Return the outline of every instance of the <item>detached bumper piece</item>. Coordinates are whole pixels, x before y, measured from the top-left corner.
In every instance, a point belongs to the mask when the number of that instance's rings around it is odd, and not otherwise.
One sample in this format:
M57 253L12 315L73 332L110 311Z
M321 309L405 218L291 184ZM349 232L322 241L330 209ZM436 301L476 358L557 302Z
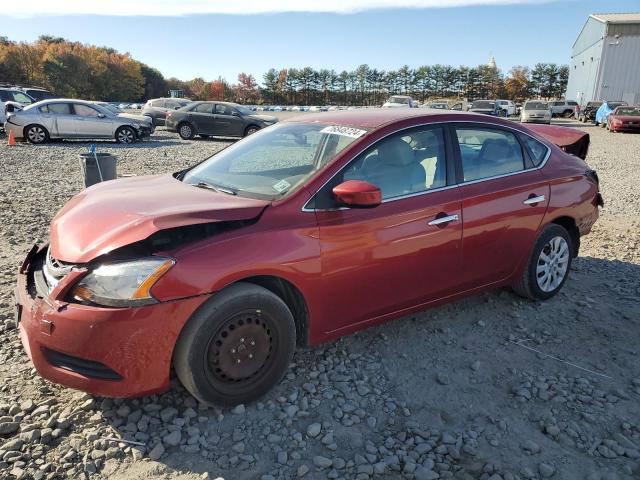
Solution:
M123 377L113 370L101 363L80 358L64 354L47 348L42 348L45 357L52 366L73 372L82 375L86 377L104 380L122 380Z

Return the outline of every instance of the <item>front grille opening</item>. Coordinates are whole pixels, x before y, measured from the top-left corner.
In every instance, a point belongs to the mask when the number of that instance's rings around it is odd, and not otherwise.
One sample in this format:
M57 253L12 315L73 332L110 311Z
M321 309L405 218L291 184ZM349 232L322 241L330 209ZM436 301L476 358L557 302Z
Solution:
M70 371L90 378L94 378L104 380L122 380L122 376L102 363L83 359L58 352L47 348L43 348L44 355L48 362L55 367Z

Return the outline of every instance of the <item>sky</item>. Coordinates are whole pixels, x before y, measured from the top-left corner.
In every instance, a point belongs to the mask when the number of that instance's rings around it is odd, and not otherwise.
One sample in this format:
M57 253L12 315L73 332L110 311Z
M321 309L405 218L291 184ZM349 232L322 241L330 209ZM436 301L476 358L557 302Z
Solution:
M486 63L493 55L499 68L506 73L515 65L533 65L538 62L569 63L572 45L589 14L597 12L640 12L640 0L582 1L578 0L179 0L32 0L22 6L17 2L11 2L9 13L0 14L0 34L16 41L32 41L42 34L64 37L69 40L114 48L158 69L167 77L173 76L186 80L196 77L212 80L221 76L234 83L239 72L251 73L259 82L268 68L305 67L351 70L362 64L384 70L435 64L462 65L473 66Z

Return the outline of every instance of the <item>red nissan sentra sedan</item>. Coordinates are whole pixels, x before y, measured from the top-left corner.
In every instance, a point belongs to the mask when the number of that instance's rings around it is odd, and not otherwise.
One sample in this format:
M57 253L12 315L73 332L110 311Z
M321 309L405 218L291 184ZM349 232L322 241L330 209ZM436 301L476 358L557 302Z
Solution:
M492 288L510 286L519 294L538 301L550 298L562 288L583 235L589 233L601 203L596 173L580 158L562 150L586 152L588 135L573 129L544 126L541 134L509 121L475 114L404 109L383 109L310 114L284 121L246 138L192 168L177 173L116 180L99 184L76 195L51 221L50 244L33 247L20 269L16 291L21 339L39 374L51 381L99 395L121 397L144 395L168 389L172 364L184 386L202 402L230 405L250 401L264 394L283 377L297 345L315 345L397 317Z

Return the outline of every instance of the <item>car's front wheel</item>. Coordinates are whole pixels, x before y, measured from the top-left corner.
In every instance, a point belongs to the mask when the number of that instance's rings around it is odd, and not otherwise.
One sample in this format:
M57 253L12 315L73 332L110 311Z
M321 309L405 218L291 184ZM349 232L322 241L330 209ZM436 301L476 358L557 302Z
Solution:
M117 143L126 144L133 144L136 140L136 133L133 128L127 126L123 126L118 129L115 136Z
M37 125L31 125L25 129L25 135L27 139L30 143L37 144L41 144L46 143L49 139L49 134L47 130L43 126Z
M252 125L247 127L244 133L244 136L248 136L253 134L257 132L260 128L256 126Z
M530 255L527 266L519 279L513 286L513 290L521 296L535 300L545 300L552 297L559 292L568 276L572 260L572 241L570 235L564 227L556 224L550 224L545 227L539 236Z
M233 405L250 402L262 396L282 379L294 354L296 342L296 331L293 315L282 299L265 288L253 284L240 282L217 293L200 307L185 326L179 337L174 354L174 366L177 374L184 387L196 398L205 404Z

